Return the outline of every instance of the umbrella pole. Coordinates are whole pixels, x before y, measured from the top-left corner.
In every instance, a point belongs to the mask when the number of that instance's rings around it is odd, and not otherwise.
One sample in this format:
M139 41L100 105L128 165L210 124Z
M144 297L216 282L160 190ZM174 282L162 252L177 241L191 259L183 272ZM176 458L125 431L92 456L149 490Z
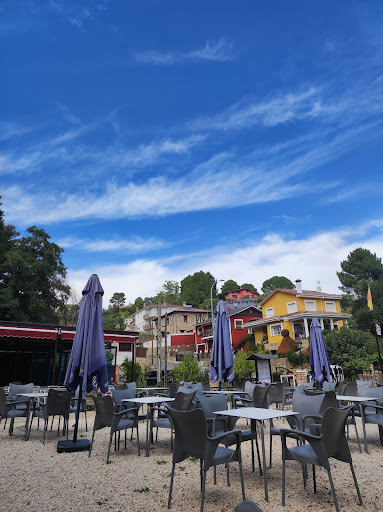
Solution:
M80 387L79 392L77 403L77 407L76 411L75 422L73 438L73 443L76 443L77 441L78 431L79 417L81 404L82 396L82 387Z

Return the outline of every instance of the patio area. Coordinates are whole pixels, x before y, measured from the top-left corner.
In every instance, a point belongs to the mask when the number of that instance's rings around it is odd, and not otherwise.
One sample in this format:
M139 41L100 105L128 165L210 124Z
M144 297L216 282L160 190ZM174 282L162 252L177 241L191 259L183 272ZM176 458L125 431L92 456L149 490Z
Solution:
M0 489L0 508L2 512L82 511L86 512L107 511L152 512L166 510L171 468L170 432L160 428L158 443L151 449L150 457L146 458L143 450L138 458L135 437L131 443L129 431L127 451L123 449L123 440L120 451L111 452L110 463L106 464L109 428L97 431L91 458L84 452L58 454L56 450L57 440L57 421L47 435L46 444L42 445L42 429L38 430L33 426L29 441L24 441L24 419L16 420L13 438L8 436L8 429L3 430L3 421L0 427L0 462L3 474ZM258 472L252 473L250 443L243 443L242 450L246 498L255 501L264 512L304 512L308 510L319 512L335 510L326 471L321 468L317 469L317 495L313 494L310 470L307 489L303 488L302 474L297 463L288 461L286 473L286 507L281 507L281 443L276 437L273 442L273 468L268 468L269 502L264 501L263 479ZM356 493L348 465L337 461L332 462L332 472L340 508L345 511L364 510L371 512L383 510L383 497L381 491L383 484L383 460L377 425L366 425L369 444L369 454L359 452L354 430L350 429L350 447L359 484L364 503L362 507L358 505ZM223 467L217 467L217 486L213 482L213 469L207 473L205 512L232 512L242 500L238 465L234 463L231 467L231 487L226 487L226 473ZM198 511L200 507L199 478L199 461L189 459L177 465L173 492L172 511ZM145 447L146 422L140 422L141 449ZM91 437L94 416L94 412L89 412L87 438ZM268 461L269 436L267 425L265 440ZM86 434L82 417L80 421L79 435ZM242 418L237 422L238 428L246 429L246 422ZM70 423L69 439L73 434L73 414ZM282 427L288 424L278 419L275 424ZM358 431L362 432L361 421L358 417Z

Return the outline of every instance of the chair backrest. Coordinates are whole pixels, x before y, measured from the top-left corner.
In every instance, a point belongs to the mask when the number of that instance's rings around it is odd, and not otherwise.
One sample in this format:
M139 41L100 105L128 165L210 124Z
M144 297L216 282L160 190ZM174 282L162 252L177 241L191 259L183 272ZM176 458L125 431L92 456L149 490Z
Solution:
M174 382L170 384L169 393L169 397L174 398L176 397L179 386L179 384L175 382Z
M337 383L335 382L330 382L324 381L323 384L323 391L325 392L330 391L334 391Z
M203 391L210 391L210 382L208 381L204 381L206 382L202 382Z
M268 394L268 402L270 406L273 403L283 403L284 393L283 383L274 383L270 385L270 386Z
M223 410L227 410L228 408L227 400L226 396L222 393L211 396L198 396L198 400L205 415L206 419L213 419L217 417L217 415L213 413L216 411Z
M349 382L344 381L340 381L337 388L337 393L340 395L345 395L345 390L348 383Z
M256 386L254 387L253 396L253 407L260 408L268 408L268 394L270 389L270 385L266 385L268 386Z
M322 436L325 446L327 454L327 457L333 457L337 459L348 463L352 462L351 456L345 432L345 426L348 415L353 406L351 405L348 407L340 409L330 408L325 412L322 423Z
M123 384L116 384L114 387L114 389L119 390L123 390L128 388L128 387L126 383L121 383Z
M114 400L115 404L118 406L122 405L122 400L125 399L129 399L134 398L136 397L136 393L135 389L126 387L128 388L122 389L112 389L112 393ZM131 403L133 408L135 403ZM129 403L129 402L125 404L123 405L128 405Z
M47 412L49 416L54 415L68 417L70 409L70 403L72 396L72 392L65 390L61 390L51 389L48 391L47 406Z
M304 382L302 383L302 387L306 389L311 389L315 388L315 382L313 381L309 382Z
M4 408L5 408L6 400L6 394L4 388L0 387L0 417L2 416Z
M356 381L351 381L353 382L348 382L346 386L344 391L344 395L349 396L358 396L358 389Z
M178 392L173 403L171 407L176 410L181 411L189 411L191 407L194 397L196 393L195 391L185 393L182 391L178 391Z
M173 462L179 462L188 457L193 456L199 458L204 458L207 439L207 425L204 413L201 408L188 411L179 411L169 408L168 408L170 416L174 426L175 432L175 436L173 454Z
M253 392L256 384L250 381L245 381L243 389L244 392L248 394L250 398L253 396Z
M294 394L297 393L301 394L305 394L305 387L304 389L303 385L298 385L300 386L295 386L294 390Z
M365 380L358 380L357 378L356 382L358 389L361 387L372 387L373 383L372 379L364 381Z
M366 397L375 398L379 401L383 401L383 387L369 387L363 386L359 388L359 396L362 397Z
M292 400L292 410L297 413L297 418L299 422L299 428L302 428L302 416L307 415L318 415L321 406L324 398L324 394L321 394L312 396L294 392ZM306 423L306 428L309 432L309 427L311 423L314 423L314 420L308 420Z
M96 414L94 422L94 431L105 427L110 427L112 424L114 411L113 400L111 396L107 396L101 397L92 396L95 404L96 410Z
M323 400L319 410L319 414L322 416L325 414L326 410L330 408L330 407L334 408L338 408L338 404L335 391L326 391L324 394Z
M182 392L186 394L189 393L196 393L197 389L197 387L193 385L189 385L183 384L178 387L178 392Z
M32 393L33 391L34 384L33 383L29 383L24 385L20 385L11 383L9 385L9 393L12 398L17 399L17 396L22 393Z

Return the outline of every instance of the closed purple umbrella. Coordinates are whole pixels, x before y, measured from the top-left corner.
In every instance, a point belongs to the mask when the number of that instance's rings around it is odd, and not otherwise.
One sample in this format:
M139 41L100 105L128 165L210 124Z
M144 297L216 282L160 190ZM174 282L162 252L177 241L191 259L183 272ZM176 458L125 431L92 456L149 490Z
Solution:
M234 365L231 342L230 325L229 314L225 301L219 301L215 313L215 324L212 349L210 372L210 378L213 383L218 381L220 385L223 378L224 382L232 382L234 378Z
M317 382L330 381L331 371L330 362L321 328L317 318L313 318L310 329L310 357L309 361L312 371L312 380Z
M97 275L92 274L83 290L83 295L70 359L65 377L64 384L70 392L75 392L79 386L79 399L83 392L97 391L98 387L105 394L108 390L108 378L102 316L102 296L104 292ZM78 399L73 441L60 441L57 446L57 451L77 451L89 449L90 444L88 440L77 441L78 423L81 400Z

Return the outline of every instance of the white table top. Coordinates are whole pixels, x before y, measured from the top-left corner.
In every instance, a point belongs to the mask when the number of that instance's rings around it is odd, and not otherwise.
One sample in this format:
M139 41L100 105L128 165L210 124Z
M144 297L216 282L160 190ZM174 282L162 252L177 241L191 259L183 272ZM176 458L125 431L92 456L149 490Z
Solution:
M336 395L336 399L339 401L343 401L358 402L370 401L379 400L378 398L368 397L353 396L341 395Z
M243 408L217 411L213 412L216 414L230 416L239 417L256 420L267 420L282 417L297 415L298 413L292 411L288 411L269 409L250 407L245 407Z
M151 404L165 402L171 402L175 400L175 398L165 397L152 396L150 397L142 397L120 400L123 402L129 402L145 404Z
M48 397L48 393L46 392L42 392L40 393L37 392L33 393L22 393L17 395L20 396L30 398L44 398Z

